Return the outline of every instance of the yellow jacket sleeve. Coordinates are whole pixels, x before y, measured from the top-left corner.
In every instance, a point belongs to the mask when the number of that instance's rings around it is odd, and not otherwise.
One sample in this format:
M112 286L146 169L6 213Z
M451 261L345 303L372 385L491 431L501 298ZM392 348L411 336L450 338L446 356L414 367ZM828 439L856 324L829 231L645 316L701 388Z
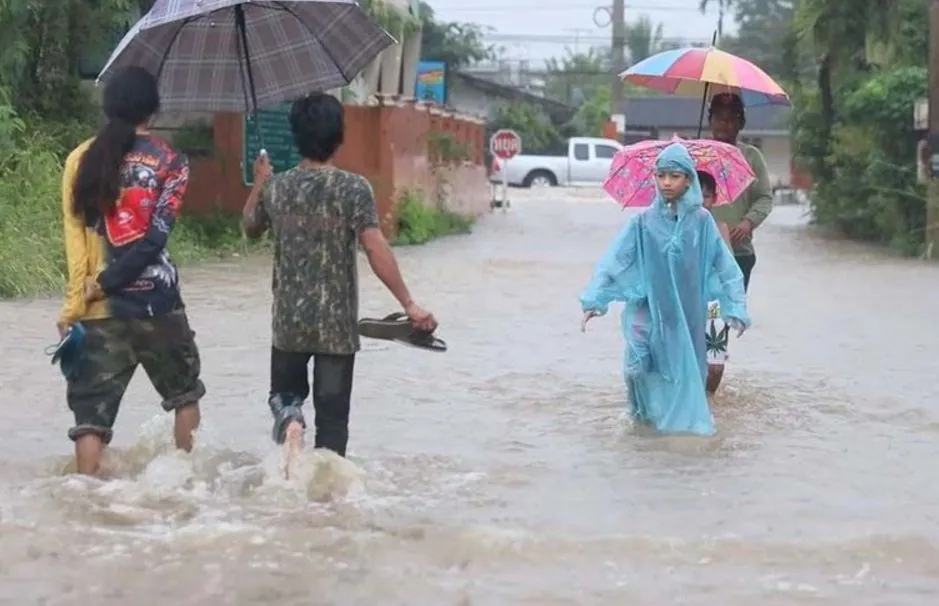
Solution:
M73 196L72 191L82 150L80 147L68 157L65 164L62 183L62 204L65 247L68 275L63 304L59 320L64 323L73 323L85 314L86 306L84 295L84 280L88 277L89 253L84 221L73 214L72 209Z

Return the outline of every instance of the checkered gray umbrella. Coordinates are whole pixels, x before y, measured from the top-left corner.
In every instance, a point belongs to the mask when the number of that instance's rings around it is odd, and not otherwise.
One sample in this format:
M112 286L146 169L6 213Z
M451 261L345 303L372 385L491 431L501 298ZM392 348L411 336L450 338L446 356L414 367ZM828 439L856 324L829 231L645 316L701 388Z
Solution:
M313 91L321 91L347 85L383 50L397 41L370 19L355 0L158 0L150 12L134 25L115 49L98 79L103 82L115 70L132 65L143 67L158 76L162 109L182 111L247 111L293 99Z

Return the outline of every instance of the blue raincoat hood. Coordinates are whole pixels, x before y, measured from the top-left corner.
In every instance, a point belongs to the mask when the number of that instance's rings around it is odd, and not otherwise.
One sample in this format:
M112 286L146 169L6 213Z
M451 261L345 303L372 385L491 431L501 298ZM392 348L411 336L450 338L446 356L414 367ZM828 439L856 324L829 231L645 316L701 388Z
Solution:
M684 173L689 179L689 186L685 193L676 201L676 213L680 218L703 207L703 195L693 160L686 148L681 144L676 142L663 149L656 158L655 167L656 171L675 171ZM670 212L667 201L661 191L657 190L652 207L666 212Z

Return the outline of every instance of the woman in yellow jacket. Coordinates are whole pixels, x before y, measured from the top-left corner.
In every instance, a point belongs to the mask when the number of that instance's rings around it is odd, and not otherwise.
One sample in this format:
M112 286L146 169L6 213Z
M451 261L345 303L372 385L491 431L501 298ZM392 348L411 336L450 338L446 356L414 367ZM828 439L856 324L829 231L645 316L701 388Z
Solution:
M74 370L67 378L67 399L76 421L68 436L75 442L78 473L95 474L99 469L102 450L111 440L113 427L124 393L138 365L142 366L162 399L163 409L175 412L174 435L177 447L189 451L200 419L199 402L206 390L200 378L200 357L180 294L177 270L166 251L167 240L179 213L188 180L188 159L146 129L160 107L157 80L143 69L131 67L113 75L103 93L103 106L107 121L95 137L76 148L66 160L63 182L64 233L69 277L58 327L62 336L77 321L85 328L82 353Z

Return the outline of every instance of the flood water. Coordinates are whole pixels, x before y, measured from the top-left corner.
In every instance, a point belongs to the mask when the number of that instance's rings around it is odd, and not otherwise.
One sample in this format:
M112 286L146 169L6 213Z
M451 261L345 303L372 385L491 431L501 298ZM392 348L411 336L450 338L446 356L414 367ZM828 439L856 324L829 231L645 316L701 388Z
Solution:
M71 416L64 403L64 382L41 351L53 340L58 299L0 303L0 605L372 605L572 605L933 605L939 603L939 425L935 373L939 365L937 268L821 236L804 225L803 207L779 207L757 234L758 261L751 286L752 330L731 345L725 388L714 405L719 434L713 439L663 438L641 433L627 425L620 369L622 347L616 313L596 321L581 335L578 294L590 276L592 265L627 216L596 192L516 192L512 211L484 217L473 235L397 251L415 297L436 313L451 351L441 355L368 341L358 359L349 460L308 452L290 482L279 476L266 401L269 355L269 263L263 257L183 270L184 291L202 352L207 394L196 452L186 457L170 449L170 424L142 371L135 378L118 422L107 482L69 476ZM362 262L363 315L394 312L395 306Z

